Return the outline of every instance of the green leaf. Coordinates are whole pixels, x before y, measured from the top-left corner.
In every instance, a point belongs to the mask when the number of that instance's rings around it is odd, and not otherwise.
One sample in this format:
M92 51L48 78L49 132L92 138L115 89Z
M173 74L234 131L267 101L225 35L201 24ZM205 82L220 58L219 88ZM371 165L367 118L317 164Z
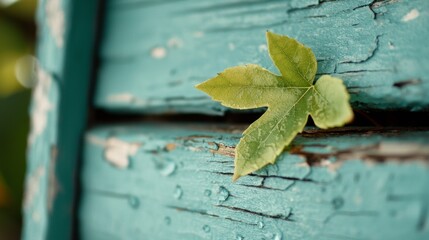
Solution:
M348 122L352 121L353 117L353 113L349 103L349 96L345 87L342 83L342 80L328 75L324 75L319 78L314 87L314 91L315 93L313 98L312 105L311 115L316 125L320 128L324 129L332 127L339 127L343 125Z
M285 80L290 84L294 86L311 86L314 80L317 69L317 62L312 50L297 41L286 36L279 35L269 32L267 32L268 49L271 57L274 63L279 70Z
M286 84L281 77L275 75L257 65L253 65L240 66L229 68L227 69L216 77L198 85L197 88L210 94L213 99L222 103L222 105L233 108L242 109L247 109L268 106L268 103L283 95Z
M321 76L314 86L313 83L317 69L317 62L312 50L291 38L267 32L267 39L270 56L282 75L278 76L257 65L248 65L229 68L215 77L195 86L200 90L204 91L215 100L228 107L239 109L246 109L264 107L269 107L266 112L246 129L235 150L235 167L233 180L257 170L270 163L274 163L277 157L305 127L309 115L311 115L316 125L321 128L337 127L353 120L353 112L349 103L349 96L342 80L327 75Z

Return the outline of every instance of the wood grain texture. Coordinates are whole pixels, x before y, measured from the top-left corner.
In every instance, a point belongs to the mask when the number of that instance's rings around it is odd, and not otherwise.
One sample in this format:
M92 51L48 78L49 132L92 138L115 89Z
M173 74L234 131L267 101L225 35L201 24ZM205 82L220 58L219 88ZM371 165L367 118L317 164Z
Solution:
M38 37L37 56L39 61L38 78L37 85L34 90L31 111L32 124L28 144L28 151L26 189L23 210L24 215L23 232L23 239L34 240L49 239L72 239L74 224L74 205L76 186L76 175L82 137L87 120L86 116L88 104L88 92L92 68L98 1L64 0L41 0L39 4L37 16L38 28Z
M87 134L82 174L82 190L79 217L81 239L319 239L429 239L429 188L429 160L428 131L397 129L341 129L326 131L308 129L296 138L289 153L283 153L277 163L232 183L234 148L240 137L243 127L231 126L187 124L175 125L144 124L132 126L108 126L94 129ZM129 163L125 168L115 164L122 161Z
M429 49L426 42L429 35L429 2L425 0L386 1L376 0L349 0L327 1L310 0L300 1L261 0L209 1L152 1L136 0L130 1L108 0L102 45L99 55L101 60L95 103L97 107L117 111L158 112L183 112L221 114L226 110L193 86L214 76L228 67L250 63L259 64L273 72L277 72L268 56L264 37L266 30L288 35L312 48L318 61L318 74L331 74L343 79L351 94L353 107L357 109L378 109L427 110L429 105Z

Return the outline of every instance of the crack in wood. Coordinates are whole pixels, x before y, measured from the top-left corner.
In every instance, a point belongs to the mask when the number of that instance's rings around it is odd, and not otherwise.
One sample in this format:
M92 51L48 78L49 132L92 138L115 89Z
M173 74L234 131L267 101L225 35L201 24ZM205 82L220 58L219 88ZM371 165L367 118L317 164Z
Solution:
M277 219L286 221L291 222L295 222L295 220L290 219L293 214L291 210L288 214L289 215L278 214L272 215L264 213L252 211L247 209L229 206L223 205L217 205L217 207L224 208L235 211L242 212L254 215L256 215L264 217L273 219Z
M332 170L335 170L345 161L353 159L361 159L365 161L382 163L388 161L404 162L405 161L421 161L424 163L429 164L429 149L424 145L412 143L388 143L384 142L366 146L334 151L330 153L314 153L305 151L305 146L294 146L290 151L291 154L296 154L304 157L310 166L325 166ZM331 158L335 158L335 162L330 162L326 160Z
M182 211L191 213L198 214L205 216L213 217L217 218L221 218L223 219L246 224L246 225L257 226L257 224L256 223L252 223L236 219L229 217L222 216L211 213L206 212L208 211L196 209L192 209L176 206L166 206L167 208L174 209L178 211Z
M417 85L422 83L422 80L420 79L410 79L406 80L397 82L394 83L393 86L401 89L402 88L412 85Z
M368 61L374 57L379 48L380 37L384 35L382 34L377 34L374 40L374 46L371 50L369 54L365 58L361 59L344 61L338 63L337 65L346 64L360 64ZM336 72L335 72L337 68L337 66L336 65L334 73L338 73ZM363 70L364 71L371 71L369 70ZM358 70L358 71L362 71L362 70ZM353 72L352 70L351 72ZM343 71L342 73L344 73Z

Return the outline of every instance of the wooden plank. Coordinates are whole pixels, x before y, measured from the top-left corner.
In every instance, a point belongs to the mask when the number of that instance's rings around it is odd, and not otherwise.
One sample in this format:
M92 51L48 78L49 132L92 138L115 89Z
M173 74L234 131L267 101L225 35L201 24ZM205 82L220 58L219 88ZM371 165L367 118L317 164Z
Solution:
M385 1L373 0L304 1L254 0L190 1L150 1L136 0L130 1L110 0L106 11L100 55L101 63L95 102L96 106L112 111L157 112L183 112L221 114L226 110L193 87L194 85L214 76L228 67L249 63L259 64L274 72L278 72L267 55L265 31L270 30L280 34L286 34L295 38L312 48L318 60L318 74L332 74L344 79L352 98L353 107L357 109L404 109L417 111L427 109L429 105L429 50L426 43L429 36L429 2L425 0Z
M74 224L74 205L76 185L76 180L75 176L77 169L82 137L87 120L88 93L93 64L93 53L96 29L96 22L98 1L68 0L41 0L39 4L37 17L38 25L38 46L37 55L39 60L38 83L34 90L31 110L32 128L29 138L27 167L26 190L23 209L24 216L23 239L72 239Z
M277 163L231 183L234 149L243 127L231 126L184 124L179 125L142 124L131 126L109 126L93 129L87 135L82 174L82 192L79 213L80 235L82 239L402 239L429 239L429 216L428 212L429 196L429 142L429 130L386 129L342 129L327 131L308 129L296 138L289 153L283 153Z

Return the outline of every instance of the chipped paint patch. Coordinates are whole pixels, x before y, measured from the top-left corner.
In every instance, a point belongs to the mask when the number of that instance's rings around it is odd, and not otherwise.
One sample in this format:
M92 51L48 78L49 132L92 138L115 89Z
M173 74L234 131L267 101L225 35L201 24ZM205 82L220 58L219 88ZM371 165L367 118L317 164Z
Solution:
M186 146L185 148L190 151L194 152L198 152L202 151L202 148L190 146Z
M32 220L37 223L41 221L41 215L38 211L34 211L31 215L32 216Z
M411 21L417 18L420 14L418 10L417 9L413 9L405 15L402 19L403 22L406 22Z
M49 74L39 67L38 71L37 80L37 84L33 91L32 99L33 105L31 116L31 131L29 137L29 145L34 142L35 138L45 131L48 120L48 113L52 108L53 106L50 101L48 96L49 94L52 82L52 78Z
M268 48L266 44L262 44L258 46L259 53L260 52L265 52L269 49Z
M229 43L228 46L229 50L231 51L235 50L236 46L235 48L235 44L231 43Z
M160 59L164 58L167 54L167 50L163 47L156 47L151 50L151 56L156 59Z
M215 149L211 149L210 152L214 154L218 154L234 158L235 156L235 147L231 146L227 146L227 145L220 143L211 142L207 143L210 145L214 145L215 147Z
M373 157L387 157L393 159L427 159L429 156L429 149L425 145L412 143L405 143L385 142L381 142L378 147L375 151L370 152Z
M107 97L107 101L111 103L130 103L134 101L136 97L129 93L119 93L121 94L110 95Z
M168 143L167 145L166 143L165 150L169 152L174 150L175 148L176 150L177 145L174 143Z
M158 212L167 213L159 217L161 224L173 231L183 230L183 226L177 226L176 221L200 219L207 222L211 229L224 229L221 235L227 239L234 238L237 225L244 239L273 239L277 232L276 227L282 229L283 237L302 231L306 234L322 234L331 229L334 234L347 232L351 229L358 233L365 233L365 228L358 223L378 224L377 229L381 228L390 235L393 224L409 227L407 229L401 228L399 234L415 232L418 237L423 233L419 219L426 219L425 209L422 205L427 199L428 169L413 161L405 164L393 164L387 161L381 163L374 167L369 167L362 158L353 158L343 162L334 173L336 157L331 159L327 153L315 154L322 156L320 165L310 167L303 157L284 152L277 164L268 166L264 169L234 183L230 180L233 164L232 159L219 155L211 156L210 149L215 149L213 142L234 146L242 134L223 134L216 131L186 129L188 124L173 125L157 124L142 124L137 127L126 125L93 129L90 133L99 138L105 139L113 136L128 141L148 143L137 152L138 160L146 160L144 164L135 164L127 172L127 180L112 186L104 184L104 178L112 175L112 169L103 167L107 165L100 153L100 147L90 145L87 151L87 160L96 160L86 165L82 174L83 184L90 192L83 195L85 203L80 210L83 217L82 225L98 227L99 223L95 223L88 217L106 210L91 194L103 195L105 205L114 202L120 205L127 204L128 197L151 198L156 197L157 202L146 201L139 206L139 211L149 209ZM410 132L404 129L350 128L349 129L317 130L315 139L309 133L304 138L300 135L296 142L302 145L301 149L317 146L332 146L333 154L350 155L350 151L389 153L391 148L398 148L402 144L421 143L427 146L428 131ZM129 211L124 215L122 209L112 208L111 216L118 216L120 221L129 216ZM201 236L204 223L186 229L197 236ZM178 147L173 152L167 152L163 149L169 143L178 143ZM338 219L328 219L327 223L322 222L334 212L343 216ZM145 179L146 185L154 187L142 189L141 175L152 176ZM155 239L170 236L159 231L150 236ZM422 148L413 145L406 148L409 154ZM187 146L200 148L200 152L188 152ZM350 235L354 237L370 238L375 234L369 232L366 236ZM107 227L111 222L110 218L101 223ZM302 229L301 225L293 224L303 222L309 229ZM315 215L322 223L314 226ZM408 216L404 221L412 224L401 224L404 216ZM379 147L379 143L387 143L391 145ZM211 135L211 138L197 138L204 135ZM137 222L134 228L142 228L141 224ZM168 226L162 221L168 216ZM225 221L229 223L230 228L225 229ZM318 205L308 204L307 199ZM210 128L215 124L205 124ZM294 228L289 232L287 226ZM191 139L186 142L187 135ZM114 234L114 228L109 233ZM409 183L414 184L411 189ZM377 212L374 216L372 210ZM124 183L127 187L124 191Z
M129 167L129 158L136 154L141 144L135 143L129 143L113 137L112 137L108 139L107 139L105 147L104 155L106 160L114 166L121 169L124 169Z
M25 209L29 209L40 190L41 183L40 182L45 175L45 170L44 168L40 166L26 179L26 184L23 203L23 208Z
M399 162L412 161L419 161L426 164L429 157L429 149L427 149L425 145L414 143L409 143L381 142L381 143L365 146L360 146L353 148L341 150L332 150L331 152L321 153L315 153L306 151L305 149L299 146L294 147L290 152L292 154L300 155L304 157L307 163L313 166L318 166L325 167L332 172L337 171L345 161L356 159L360 159L369 165L374 165L378 162L393 161Z
M64 44L65 22L65 15L63 10L61 6L61 1L59 0L47 0L45 5L46 17L47 24L57 46L57 47L62 48Z

